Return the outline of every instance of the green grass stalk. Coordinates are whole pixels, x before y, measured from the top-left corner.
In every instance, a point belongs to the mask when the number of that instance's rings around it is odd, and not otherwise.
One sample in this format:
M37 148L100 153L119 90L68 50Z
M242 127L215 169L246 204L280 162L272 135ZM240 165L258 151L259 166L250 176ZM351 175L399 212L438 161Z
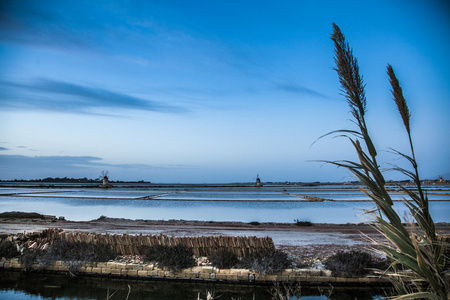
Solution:
M362 191L373 200L379 211L379 215L373 215L373 224L386 238L388 242L379 244L384 253L392 262L392 266L399 264L412 271L411 273L400 272L394 267L390 277L398 293L397 299L415 299L419 298L438 299L449 299L449 284L445 277L444 271L445 259L444 250L446 245L439 241L435 232L435 227L428 208L428 199L421 186L411 135L410 122L410 114L401 88L393 70L392 66L388 65L388 74L390 78L394 99L408 134L412 157L394 150L398 154L411 162L414 172L398 167L393 168L412 178L418 189L418 194L408 189L401 187L411 200L404 200L405 204L409 209L412 220L409 225L405 225L393 207L393 202L385 186L385 179L376 158L377 150L370 137L365 118L367 101L364 90L365 85L359 71L357 60L354 56L351 48L337 25L333 23L333 32L331 36L335 46L335 55L336 71L339 77L343 94L346 98L358 130L337 130L328 134L337 134L347 138L353 145L359 161L326 161L331 164L347 169L363 183ZM361 145L360 139L364 142L365 151Z

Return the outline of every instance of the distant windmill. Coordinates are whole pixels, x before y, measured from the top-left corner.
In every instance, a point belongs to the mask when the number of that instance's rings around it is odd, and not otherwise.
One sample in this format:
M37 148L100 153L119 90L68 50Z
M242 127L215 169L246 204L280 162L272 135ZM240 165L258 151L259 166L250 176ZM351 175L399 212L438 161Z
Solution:
M107 171L102 171L99 179L102 179L102 184L98 186L104 188L109 188L113 186L109 183L108 174L110 173Z
M263 186L259 177L259 174L257 174L255 187L262 187Z

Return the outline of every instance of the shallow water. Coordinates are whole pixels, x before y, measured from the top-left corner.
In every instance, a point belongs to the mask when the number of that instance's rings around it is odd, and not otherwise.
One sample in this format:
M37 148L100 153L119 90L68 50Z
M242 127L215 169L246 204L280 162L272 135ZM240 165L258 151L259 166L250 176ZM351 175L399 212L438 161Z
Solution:
M101 299L107 299L107 295L117 292L111 299L126 299L129 291L128 299L138 300L142 299L155 300L196 300L199 293L201 299L206 299L206 291L213 292L218 299L229 300L233 299L250 300L271 300L268 290L273 286L238 285L186 283L167 281L143 281L116 279L82 278L72 278L61 276L34 274L27 274L19 272L10 272L0 271L0 299L23 300L29 300L58 299L62 300L75 299L84 299L88 300ZM337 300L352 299L367 300L380 299L380 295L384 295L384 291L366 288L340 288L336 287L332 290L328 287L305 287L301 287L301 299L312 300L325 299L333 299ZM331 297L326 297L331 291Z
M70 220L83 221L95 219L103 215L117 218L167 220L173 219L212 221L269 222L292 222L297 219L318 223L333 223L337 224L362 222L368 219L362 212L375 208L373 204L356 186L334 185L310 186L275 185L258 188L253 187L176 185L172 186L154 186L146 184L148 186L125 186L106 189L81 187L77 186L67 187L37 188L31 185L27 187L0 187L0 211L15 211L36 212L49 215L62 216ZM449 222L450 210L450 189L446 186L427 186L430 203L430 210L435 222ZM407 210L402 202L398 201L393 205L401 216ZM307 201L307 197L317 197L331 201L315 202ZM404 195L393 190L392 196L394 200L401 200Z
M138 187L125 186L108 189L87 188L79 187L39 188L31 185L27 188L19 187L5 188L0 186L0 212L13 211L36 212L49 215L63 216L71 220L91 220L103 215L117 218L166 220L176 219L214 221L269 222L294 222L295 219L306 220L316 223L337 223L360 222L366 220L362 214L363 210L371 209L375 206L354 186L328 186L306 187L284 185L266 186L262 188L222 186L218 187L180 186L155 187L142 185ZM46 275L27 275L22 273L0 271L0 299L23 299L27 300L60 299L106 299L107 294L117 290L117 294L111 299L127 299L128 285L132 287L129 299L187 300L196 298L199 292L204 300L208 291L215 291L216 295L222 295L221 299L261 300L272 299L267 291L269 287L191 284L169 282L121 280L89 278L70 278ZM329 290L320 291L318 287L303 287L302 292L302 299L379 299L384 291L353 288L346 289L334 288L330 298L325 298ZM450 187L428 187L431 213L436 222L450 222ZM318 197L335 201L313 202L305 201L301 196ZM395 207L401 214L406 210L402 202L396 202ZM400 199L403 195L395 194L394 199Z

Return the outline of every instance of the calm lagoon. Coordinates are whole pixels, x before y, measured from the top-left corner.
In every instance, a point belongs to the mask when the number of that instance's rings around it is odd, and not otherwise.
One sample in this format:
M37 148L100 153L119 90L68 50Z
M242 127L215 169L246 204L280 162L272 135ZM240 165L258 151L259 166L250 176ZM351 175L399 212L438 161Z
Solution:
M218 299L229 300L233 299L250 300L270 300L272 296L267 292L272 286L238 285L209 284L173 282L165 281L141 281L117 279L105 279L80 277L72 278L60 276L28 274L20 272L0 272L0 299L23 300L35 300L56 299L60 300L77 299L94 300L107 299L107 295L116 292L110 299L157 300L196 300L199 294L201 299L206 299L206 291L213 292ZM301 288L301 299L312 300L321 300L332 299L336 300L353 299L367 300L382 299L380 295L384 295L386 291L366 288L344 288L336 287L332 289L328 287L305 287ZM326 297L331 292L331 297Z
M276 185L257 188L250 186L207 186L185 185L157 186L128 186L124 185L107 189L79 187L41 187L34 186L24 187L0 187L0 212L13 211L35 212L48 215L63 216L68 220L83 221L96 219L102 216L117 218L163 220L176 219L210 221L271 222L289 223L296 219L319 223L333 223L337 224L362 222L368 219L362 213L375 207L373 203L356 186L336 185L306 186ZM450 222L450 186L427 186L431 213L436 222ZM396 201L394 205L401 216L407 210L400 200L405 196L393 188L392 197ZM325 200L321 202L307 200L311 197Z
M30 185L26 187L10 186L0 188L0 212L12 211L35 212L48 215L63 216L67 219L78 221L98 219L101 215L118 218L163 220L176 219L209 221L272 222L290 223L297 219L310 221L316 223L354 223L366 221L362 211L375 208L371 201L355 186L316 186L312 187L284 185L256 187L176 185L172 186L119 186L108 189L74 186L41 187ZM272 299L267 291L271 287L215 285L209 284L119 280L90 278L73 278L0 271L0 299L9 299L41 300L48 299L106 299L108 292L118 291L113 299L127 299L128 284L131 288L130 299L157 299L161 300L194 299L201 293L201 298L206 299L206 291L214 290L216 295L222 295L221 299L264 300ZM325 297L329 292L323 288L305 286L302 290L302 299L314 300L321 299L381 299L385 292L381 290L376 290L352 288L348 289L335 288L329 298ZM427 187L432 215L436 222L450 222L450 188L446 186L432 187ZM395 201L395 208L401 213L405 211L405 206L399 201ZM399 200L404 196L393 189L393 199ZM321 202L307 201L312 197L326 199Z

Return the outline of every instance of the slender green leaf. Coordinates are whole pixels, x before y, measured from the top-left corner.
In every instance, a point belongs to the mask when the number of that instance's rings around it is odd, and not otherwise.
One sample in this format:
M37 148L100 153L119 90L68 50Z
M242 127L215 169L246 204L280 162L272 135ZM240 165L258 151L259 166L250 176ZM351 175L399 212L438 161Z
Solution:
M437 295L432 293L426 292L418 292L416 293L412 293L405 295L403 295L398 297L394 297L391 299L395 300L399 300L416 299L424 299L422 298L429 299L442 299Z
M393 208L393 201L385 186L386 182L381 168L376 160L377 152L369 133L365 118L366 108L365 85L359 71L359 67L350 47L337 25L333 23L333 33L331 37L334 43L336 69L341 86L341 91L346 98L353 118L352 122L358 126L359 132L352 130L338 130L322 136L319 139L332 134L348 138L353 146L358 157L357 162L351 161L333 161L328 163L347 169L359 180L365 188L360 188L375 204L378 210L378 215L372 210L373 223L376 227L386 238L386 243L377 243L383 252L392 260L392 265L399 263L410 269L409 273L397 273L389 274L396 289L400 293L405 294L396 299L414 299L418 298L435 299L448 299L449 283L446 279L443 269L446 259L443 253L444 245L437 237L434 223L431 217L428 206L428 198L421 185L410 132L410 114L400 86L392 67L388 64L388 70L394 98L408 134L412 157L392 149L394 153L407 160L413 167L413 171L395 166L393 170L400 172L413 181L417 187L418 193L401 186L402 190L411 200L403 200L414 220L408 227L403 224L401 218ZM361 145L360 141L365 143L365 150Z
M335 130L325 134L316 139L311 145L310 148L317 142L323 138L325 138L325 137L339 133L346 133L342 135L337 135L343 137L349 137L345 134L355 135L354 136L362 138L362 134L357 131L351 130L347 130L343 129L341 130Z

